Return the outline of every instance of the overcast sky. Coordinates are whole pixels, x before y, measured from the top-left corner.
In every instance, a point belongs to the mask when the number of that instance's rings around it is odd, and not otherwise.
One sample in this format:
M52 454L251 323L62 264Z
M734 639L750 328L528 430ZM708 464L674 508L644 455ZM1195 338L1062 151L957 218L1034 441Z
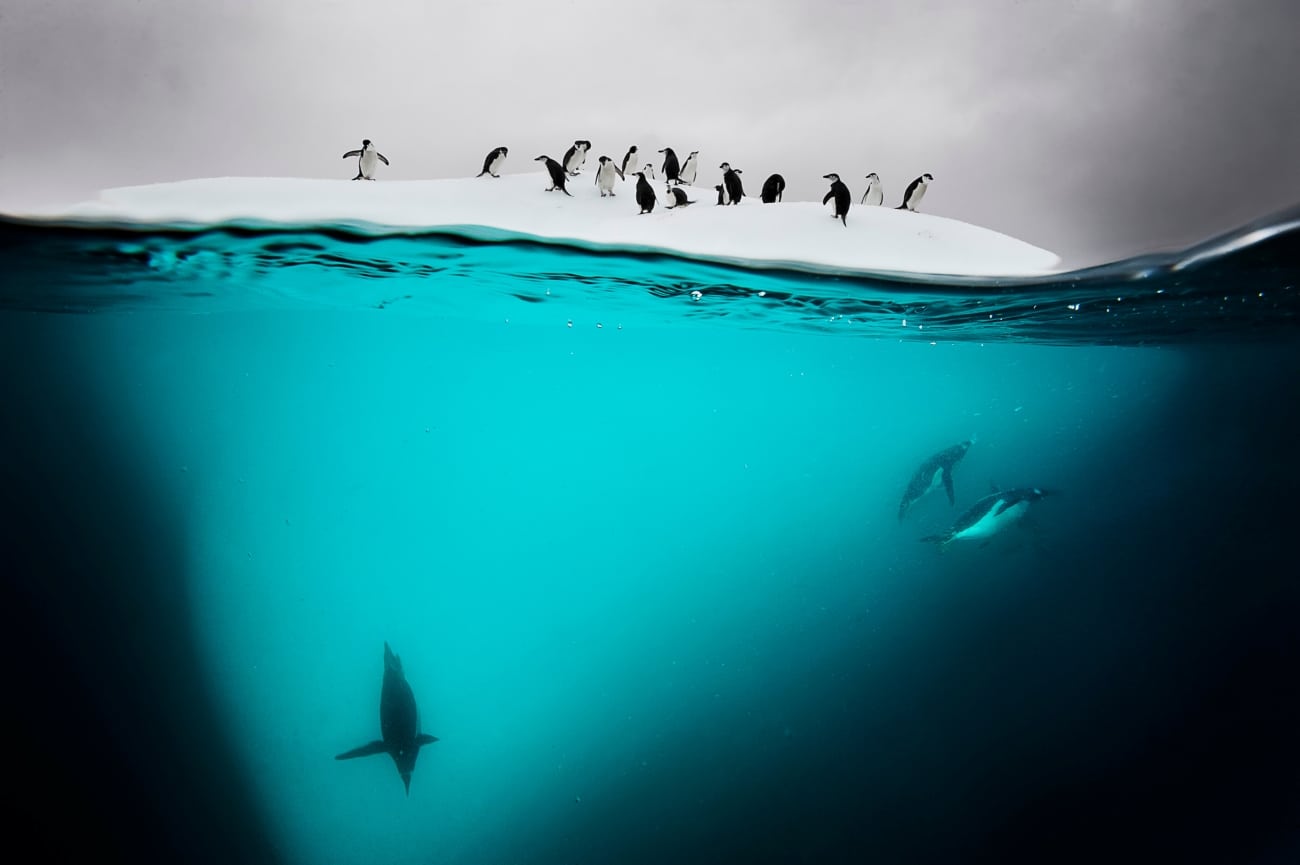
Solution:
M743 169L752 193L771 171L785 175L788 199L821 199L827 171L841 173L858 199L866 172L880 173L891 206L916 174L935 175L923 209L990 227L1057 251L1073 265L1188 244L1300 201L1300 4L1294 0L785 0L604 2L433 2L429 0L0 0L0 211L81 200L106 187L227 174L349 178L356 168L340 156L368 136L391 161L379 181L476 174L488 149L510 146L506 172L534 171L537 154L558 156L577 137L593 141L593 154L621 158L629 145L701 152L700 186L712 188L723 160Z

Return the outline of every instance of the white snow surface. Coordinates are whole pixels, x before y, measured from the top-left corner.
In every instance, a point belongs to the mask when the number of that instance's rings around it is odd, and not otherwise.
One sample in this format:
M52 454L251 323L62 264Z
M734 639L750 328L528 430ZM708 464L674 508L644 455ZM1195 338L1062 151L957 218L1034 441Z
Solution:
M754 265L857 272L991 276L1036 275L1054 271L1061 264L1058 255L1000 233L941 216L853 204L846 226L831 217L831 206L810 202L762 203L753 192L737 205L718 207L712 187L683 187L695 203L687 208L667 209L671 197L660 182L653 184L659 201L652 213L641 216L635 200L635 177L616 183L616 196L601 199L590 168L567 182L572 197L544 190L551 184L544 172L456 179L359 181L315 179L224 177L111 189L101 192L98 199L58 210L20 215L29 220L136 227L238 225L301 227L340 226L374 235L438 230L481 239L500 240L515 235L594 248L659 251L705 259Z

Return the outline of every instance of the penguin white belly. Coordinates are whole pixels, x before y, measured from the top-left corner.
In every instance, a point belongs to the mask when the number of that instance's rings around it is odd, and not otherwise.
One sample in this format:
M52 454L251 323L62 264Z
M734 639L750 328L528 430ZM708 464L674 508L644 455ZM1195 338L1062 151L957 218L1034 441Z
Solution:
M638 170L639 158L637 154L631 154L627 160L627 163L623 170L624 176L629 176L634 174Z
M919 186L914 192L909 202L909 209L915 210L919 207L928 187L924 186Z
M377 151L370 150L363 153L359 159L359 171L364 179L373 179L378 162Z
M1029 501L1022 501L998 513L998 506L1001 502L991 508L981 519L971 526L953 535L952 540L970 540L988 538L1001 532L1022 518L1028 510Z
M922 494L922 497L934 491L942 485L943 469L941 466L940 468L936 470L929 485Z
M611 164L608 163L597 171L598 186L602 195L612 194L616 174Z
M504 162L506 157L504 155L498 154L491 162L488 170L490 174L495 175L499 173L500 169Z
M690 160L688 160L679 173L679 182L689 185L692 185L696 177L696 163Z
M870 206L880 206L883 202L883 189L877 184L873 184L868 190L864 198L864 204Z

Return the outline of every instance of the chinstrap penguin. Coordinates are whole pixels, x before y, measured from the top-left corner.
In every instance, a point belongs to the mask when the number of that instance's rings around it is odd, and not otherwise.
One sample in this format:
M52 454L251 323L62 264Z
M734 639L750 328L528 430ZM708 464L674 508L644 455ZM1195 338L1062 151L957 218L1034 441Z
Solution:
M684 207L694 203L694 200L688 200L686 192L678 187L667 187L667 193L674 203L666 205L666 209L673 209L679 207Z
M577 175L585 162L587 152L591 146L591 142L586 140L576 140L573 146L566 151L562 162L564 170L570 175Z
M382 161L385 165L389 165L389 160L375 149L370 139L363 139L362 149L349 151L342 155L344 159L358 157L358 174L352 179L355 181L360 179L375 180L375 172L378 162Z
M720 164L720 168L723 172L723 183L726 200L723 204L738 204L744 196L743 186L740 176L741 170L732 169L727 162Z
M865 176L868 183L867 188L861 200L861 204L871 206L878 206L883 204L883 188L879 177L877 173L873 172Z
M644 172L636 172L638 178L635 193L637 203L641 209L639 215L643 215L652 212L656 203L656 195L651 184L647 179Z
M504 162L508 155L508 148L503 146L493 149L485 158L482 170L477 176L480 177L487 174L493 177L500 177L499 171L501 166Z
M391 756L402 780L408 796L411 776L421 747L438 741L437 737L421 732L417 708L411 687L405 679L400 659L385 641L384 648L384 672L381 689L380 716L382 738L335 756L336 761L387 753Z
M823 177L831 181L830 189L823 200L823 205L833 200L834 204L833 218L839 218L846 227L847 223L846 218L851 205L851 195L848 188L840 179L837 173L829 173Z
M545 190L548 192L558 189L571 197L566 188L566 174L560 163L548 156L543 155L536 157L534 161L543 162L547 170L552 185Z
M951 544L958 541L982 541L986 544L991 538L1022 520L1029 507L1055 491L1038 488L1022 488L996 492L982 498L957 519L945 534L922 537L921 542L934 543L945 549Z
M678 178L678 182L687 185L692 185L696 178L698 166L698 151L692 151L688 156L679 171Z
M901 521L913 506L932 491L942 486L945 490L951 506L955 503L952 472L955 467L964 457L974 442L967 440L938 452L921 463L914 473L904 493L899 508L898 517Z
M621 169L624 175L635 174L639 166L639 162L638 147L633 144L625 155L622 162Z
M930 173L925 173L910 183L904 194L902 203L895 209L903 209L916 212L933 178Z
M615 178L625 179L623 173L609 156L602 156L598 160L599 164L596 173L596 184L599 188L601 197L614 196Z
M771 174L764 183L761 190L761 201L764 203L776 203L781 201L785 184L784 178L779 174Z
M658 151L659 153L664 154L664 160L662 166L662 172L666 181L675 183L679 182L680 168L678 158L672 148L667 147Z

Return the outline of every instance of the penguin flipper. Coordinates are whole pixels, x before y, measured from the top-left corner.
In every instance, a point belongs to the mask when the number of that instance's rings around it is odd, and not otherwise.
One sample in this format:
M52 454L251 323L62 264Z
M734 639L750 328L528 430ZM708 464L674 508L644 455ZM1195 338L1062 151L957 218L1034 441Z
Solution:
M416 739L416 744L421 746L431 744L439 741L438 737L427 734L420 734Z
M944 487L950 502L950 506L955 506L955 500L951 469L944 469L942 478Z
M344 154L342 158L346 159L349 158L360 156L362 152L361 150L352 150Z
M367 744L338 755L334 758L337 760L343 760L388 753L388 748L382 740L376 740Z
M383 162L386 166L390 164L388 159L384 156L376 151L376 154L379 160Z
M830 202L834 195L834 191L830 191L824 196L822 204L824 205L829 202Z

